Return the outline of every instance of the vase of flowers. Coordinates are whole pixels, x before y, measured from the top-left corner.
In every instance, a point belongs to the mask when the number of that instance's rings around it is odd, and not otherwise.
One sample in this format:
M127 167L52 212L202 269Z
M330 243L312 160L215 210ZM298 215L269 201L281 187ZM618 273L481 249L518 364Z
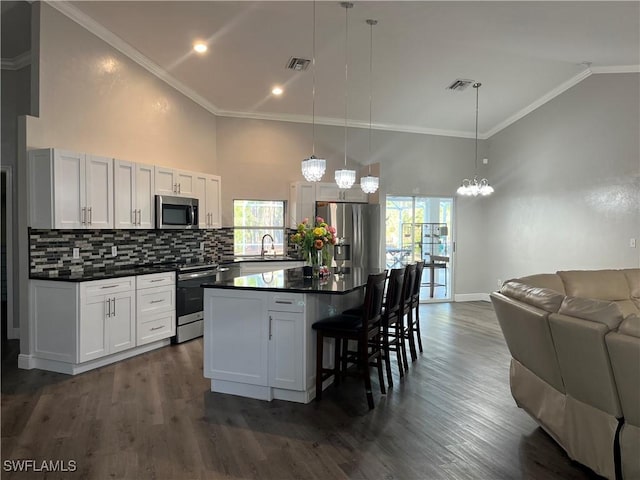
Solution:
M319 277L323 265L329 266L332 256L332 247L336 242L336 228L328 225L322 217L317 217L312 225L307 217L298 225L297 230L290 238L291 242L299 246L302 256L306 263L305 273L306 277L310 271L313 277Z

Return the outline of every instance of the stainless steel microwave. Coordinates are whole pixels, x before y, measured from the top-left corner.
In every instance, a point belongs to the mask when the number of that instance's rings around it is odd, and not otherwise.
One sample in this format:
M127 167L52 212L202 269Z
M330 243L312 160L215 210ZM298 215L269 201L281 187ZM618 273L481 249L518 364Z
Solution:
M198 199L163 195L156 195L156 206L155 210L156 214L156 220L155 224L157 229L197 229L199 223L198 218Z

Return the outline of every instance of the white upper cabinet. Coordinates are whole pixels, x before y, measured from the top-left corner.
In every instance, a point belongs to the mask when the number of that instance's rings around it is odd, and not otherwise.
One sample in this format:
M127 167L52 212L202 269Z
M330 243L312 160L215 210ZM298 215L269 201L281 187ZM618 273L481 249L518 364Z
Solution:
M288 207L289 227L293 229L297 228L297 226L304 218L308 218L311 222L315 216L316 189L314 183L304 182L295 182L290 185L289 203Z
M137 228L150 229L154 227L154 199L155 191L154 170L153 166L118 160L114 160L114 182L115 228L122 229L128 229Z
M368 203L368 195L361 190L359 184L355 184L352 188L343 190L338 188L337 184L331 183L318 183L316 186L316 201L328 201L349 202Z
M195 196L199 201L199 228L221 228L221 180L219 176L204 174L195 174L194 180Z
M177 195L177 184L176 177L177 179L176 171L171 168L161 167L155 166L155 186L157 195Z
M187 197L196 197L196 173L182 170L164 167L155 167L155 180L156 194L161 195L167 195Z
M109 158L55 149L30 150L28 164L29 192L29 225L33 228L60 229L76 229L80 228L97 229L109 229L114 227L113 181L113 160Z

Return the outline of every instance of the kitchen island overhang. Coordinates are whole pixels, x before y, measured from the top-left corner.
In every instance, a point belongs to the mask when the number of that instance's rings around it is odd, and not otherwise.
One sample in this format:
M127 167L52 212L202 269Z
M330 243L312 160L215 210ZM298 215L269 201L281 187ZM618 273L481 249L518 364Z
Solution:
M243 276L203 285L205 289L204 362L204 377L211 379L211 391L265 400L279 399L307 403L315 397L316 335L311 327L317 320L338 314L346 309L362 304L366 281L370 270L353 268L339 275L331 275L324 279L304 279L301 267L282 270ZM334 349L333 340L326 340L323 363L328 368L333 367Z

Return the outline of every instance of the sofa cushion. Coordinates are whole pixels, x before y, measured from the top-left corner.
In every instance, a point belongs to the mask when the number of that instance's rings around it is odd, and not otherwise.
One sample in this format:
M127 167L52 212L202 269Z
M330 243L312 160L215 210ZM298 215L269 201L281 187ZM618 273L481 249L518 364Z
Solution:
M636 303L632 300L619 300L613 302L618 305L622 314L625 318L630 315L640 315L640 309Z
M557 271L563 282L566 294L575 297L588 298L606 300L626 300L630 299L630 290L626 275L622 270L596 270L592 271Z
M640 269L626 269L621 271L623 271L627 279L629 286L630 292L630 296L635 298L640 299Z
M616 303L607 301L588 298L582 298L567 296L563 300L558 313L569 316L588 320L599 323L605 324L610 330L615 328L622 322L623 318L622 312Z
M557 312L565 296L556 291L545 288L540 288L516 281L509 281L502 285L500 292L504 295L519 300L548 312Z
M518 279L513 280L535 287L550 289L560 293L565 293L564 285L561 278L556 274L537 274L523 277Z
M640 317L636 315L630 315L623 320L618 329L619 333L640 338Z

